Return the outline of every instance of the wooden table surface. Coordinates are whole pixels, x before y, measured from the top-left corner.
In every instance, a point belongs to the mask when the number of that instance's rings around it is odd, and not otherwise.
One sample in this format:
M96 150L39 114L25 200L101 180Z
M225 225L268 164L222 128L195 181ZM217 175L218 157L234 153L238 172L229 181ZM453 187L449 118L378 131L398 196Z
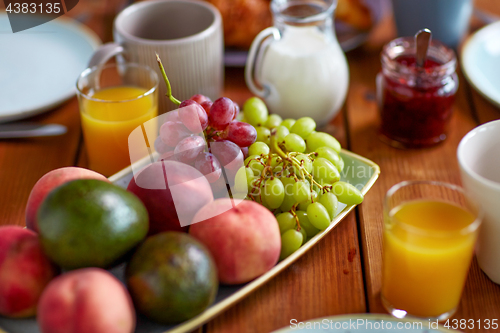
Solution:
M202 330L206 332L267 332L289 325L291 320L303 321L324 316L354 313L385 313L380 301L382 237L382 200L387 190L393 185L404 180L437 180L460 185L456 151L459 141L467 132L480 124L500 117L500 111L479 95L466 81L463 75L459 73L460 85L448 140L437 147L419 150L400 150L389 147L377 139L379 118L375 100L375 77L380 69L379 55L382 45L395 36L392 19L388 17L372 34L367 44L347 54L350 70L350 88L343 110L325 129L337 137L344 147L377 163L382 171L380 178L367 195L364 202L308 253L271 281L243 300L205 325ZM0 199L0 225L9 224L25 225L24 217L25 205L32 186L45 173L56 168L73 165L86 166L87 162L80 124L77 99L73 99L52 111L31 120L42 123L59 123L68 126L68 133L59 138L0 140L0 181L2 192ZM458 311L453 318L469 320L500 319L500 287L489 280L474 261L472 265ZM242 69L227 68L224 95L242 104L251 94L246 87ZM87 23L105 41L109 40L110 15L92 17ZM500 1L476 0L478 8L500 15ZM480 332L477 328L462 331Z

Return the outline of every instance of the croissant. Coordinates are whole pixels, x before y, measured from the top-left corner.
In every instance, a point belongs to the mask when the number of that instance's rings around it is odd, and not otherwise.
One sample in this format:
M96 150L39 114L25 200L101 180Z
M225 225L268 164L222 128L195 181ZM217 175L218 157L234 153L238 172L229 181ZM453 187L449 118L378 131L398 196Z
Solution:
M225 44L227 46L247 49L260 31L272 25L272 16L270 10L270 4L271 0L204 0L211 3L218 8L221 13L223 19ZM369 9L359 0L338 0L335 17L359 30L366 30L370 29L372 22Z

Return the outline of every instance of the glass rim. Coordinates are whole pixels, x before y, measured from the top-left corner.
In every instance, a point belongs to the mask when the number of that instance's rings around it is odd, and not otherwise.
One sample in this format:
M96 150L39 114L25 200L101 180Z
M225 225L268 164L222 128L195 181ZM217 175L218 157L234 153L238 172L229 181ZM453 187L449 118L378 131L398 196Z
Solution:
M434 238L443 238L455 235L466 235L472 233L478 229L482 222L484 216L484 212L480 204L474 199L468 195L462 187L452 184L438 181L416 180L411 180L409 181L403 181L392 186L387 192L384 198L384 214L386 213L391 220L396 221L399 226L411 233L423 236L430 236ZM450 231L429 231L425 229L405 223L391 215L391 211L388 206L389 199L397 191L404 187L412 185L420 185L425 185L440 186L459 192L471 203L477 208L474 221L462 229ZM453 203L450 201L442 200L444 202ZM468 212L473 213L469 209Z
M125 63L121 64L115 63L109 63L86 68L79 76L76 83L77 94L82 96L89 100L97 102L106 103L123 103L135 101L152 94L158 89L159 83L159 79L157 73L149 66L136 63ZM102 70L112 68L116 68L120 66L140 68L141 69L150 72L148 73L154 77L155 83L149 90L142 94L134 98L130 99L114 101L95 98L85 93L80 89L79 84L80 80L94 72L98 70Z
M287 22L297 24L306 24L315 22L322 21L332 16L337 6L338 0L325 0L327 1L331 1L331 3L326 3L324 8L318 13L307 16L301 17L286 14L282 12L286 7L287 2L281 2L274 0L270 3L270 8L275 19L278 15L281 20ZM299 4L306 3L313 3L319 1L311 1L297 0L295 1L291 1Z
M387 65L391 64L395 71L410 75L419 75L432 77L433 76L444 76L453 74L456 70L457 66L457 58L454 51L438 40L432 39L429 46L428 54L428 58L432 56L430 54L432 50L440 50L444 52L447 59L446 61L439 65L434 67L431 73L427 73L425 70L417 68L413 68L403 64L396 62L397 57L405 53L399 54L393 57L390 54L390 50L394 49L398 47L414 49L416 46L415 37L411 36L406 36L394 39L389 42L383 47L381 57L381 62Z

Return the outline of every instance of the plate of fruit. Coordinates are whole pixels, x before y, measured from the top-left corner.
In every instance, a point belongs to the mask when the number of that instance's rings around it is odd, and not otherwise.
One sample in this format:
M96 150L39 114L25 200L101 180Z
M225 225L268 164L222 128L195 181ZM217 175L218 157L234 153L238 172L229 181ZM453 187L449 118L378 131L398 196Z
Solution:
M51 171L37 182L28 199L26 214L27 229L13 226L0 227L0 331L15 332L149 332L185 332L197 328L273 278L315 245L360 203L379 175L379 167L369 160L343 149L333 136L316 130L316 125L311 118L285 119L269 114L264 102L253 96L241 108L225 96L212 102L206 96L196 95L182 103L168 95L180 107L143 124L130 135L129 143L132 165L109 178L82 168L69 167Z

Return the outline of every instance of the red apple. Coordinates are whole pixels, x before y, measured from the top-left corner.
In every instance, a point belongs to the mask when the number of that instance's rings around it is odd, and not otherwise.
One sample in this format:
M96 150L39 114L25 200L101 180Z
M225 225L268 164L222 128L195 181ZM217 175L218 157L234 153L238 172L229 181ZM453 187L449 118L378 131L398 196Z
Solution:
M97 268L86 268L69 272L55 279L47 286L40 299L38 306L37 322L42 333L130 333L134 332L136 320L131 298L123 284L107 271Z
M188 226L191 222L193 217L200 208L213 201L213 195L210 185L204 176L196 169L188 165L175 161L159 161L149 165L139 172L130 182L127 189L139 197L146 207L148 211L150 223L149 232L150 235L165 231L187 231Z
M41 203L50 191L63 184L70 181L80 179L96 179L110 182L106 177L96 172L87 169L76 167L65 167L53 170L47 173L39 179L32 189L27 202L26 211L26 227L32 230L38 232L38 224L36 214Z
M12 317L22 317L33 316L36 312L36 306L43 290L53 277L57 276L58 270L49 260L43 252L37 234L31 230L25 229L19 226L2 226L0 229L0 315Z
M208 248L215 260L218 270L219 282L226 284L238 284L247 282L263 274L272 268L278 261L281 248L281 238L277 221L273 214L263 206L252 201L231 199L218 199L202 208L195 216L193 221L202 221L191 225L189 233Z

